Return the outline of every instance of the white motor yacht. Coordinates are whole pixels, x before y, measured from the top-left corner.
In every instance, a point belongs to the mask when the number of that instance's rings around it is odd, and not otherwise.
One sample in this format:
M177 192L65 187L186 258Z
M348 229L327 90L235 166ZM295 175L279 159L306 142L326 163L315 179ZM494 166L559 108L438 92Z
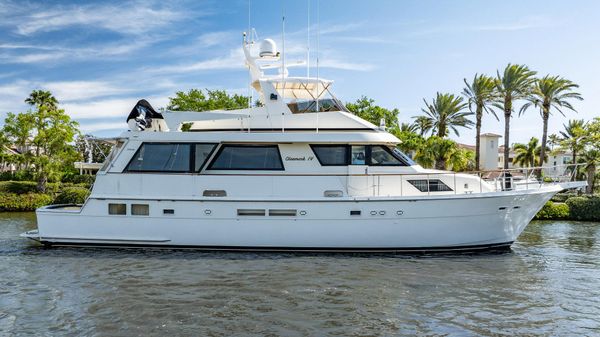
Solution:
M245 39L243 47L253 86L260 96L260 106L240 110L201 112L157 112L145 101L139 101L127 119L130 129L116 138L113 150L98 173L90 195L83 205L51 205L37 209L37 229L21 235L47 245L104 246L116 247L147 246L221 250L410 252L419 251L468 251L509 247L541 208L554 194L564 189L582 187L585 182L534 183L512 189L510 177L505 175L501 184L484 180L481 175L424 169L398 150L399 139L386 131L384 125L375 125L350 113L331 92L332 82L321 78L290 77L272 39L255 43ZM273 69L279 69L279 73L267 74Z

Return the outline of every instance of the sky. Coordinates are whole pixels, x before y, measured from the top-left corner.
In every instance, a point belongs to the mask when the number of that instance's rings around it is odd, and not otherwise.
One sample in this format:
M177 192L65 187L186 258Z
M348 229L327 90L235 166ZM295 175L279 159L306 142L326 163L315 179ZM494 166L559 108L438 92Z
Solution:
M156 108L165 107L177 91L186 91L192 88L224 89L232 93L248 94L248 76L241 49L242 34L249 26L255 28L259 38L272 38L282 47L282 13L285 17L286 60L304 62L310 49L311 74L316 74L317 41L321 77L334 80L334 94L343 101L353 101L363 95L374 99L379 106L400 109L400 122L412 122L412 117L420 114L424 99L431 100L437 92L460 94L464 86L463 78L472 79L477 72L493 75L509 63L526 64L540 75L560 75L579 84L584 101L574 103L577 113L568 112L566 118L557 113L550 119L549 132L556 133L569 118L588 119L600 116L600 1L508 0L504 1L452 0L376 0L364 1L336 0L258 0L200 1L20 1L0 0L0 125L8 112L24 112L29 108L23 101L33 89L50 90L70 116L79 122L82 131L104 137L117 135L126 128L125 117L139 99L146 98ZM512 119L511 142L527 142L532 135L541 138L542 128L541 118L537 109L530 109L523 116ZM482 131L503 134L503 122L490 115L484 117ZM460 129L460 136L451 135L453 139L469 144L474 144L474 130ZM307 67L291 68L291 75L306 76Z

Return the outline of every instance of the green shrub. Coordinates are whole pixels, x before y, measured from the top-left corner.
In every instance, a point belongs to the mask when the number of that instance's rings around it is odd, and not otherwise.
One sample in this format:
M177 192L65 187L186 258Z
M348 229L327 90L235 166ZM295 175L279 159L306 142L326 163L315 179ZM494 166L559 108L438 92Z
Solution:
M86 188L80 187L68 187L64 188L54 201L54 204L83 204L88 196L90 192Z
M561 203L563 203L570 198L578 196L577 195L577 193L569 192L565 192L563 193L559 193L553 196L551 200L551 201Z
M596 221L600 221L600 197L571 197L566 202L570 210L570 215L571 219L575 220Z
M536 213L535 219L543 220L547 220L568 219L570 214L569 206L564 203L555 203L549 200L537 214Z
M0 211L32 211L39 207L47 205L53 201L51 195L36 193L18 194L10 193L0 193Z
M32 193L37 192L37 183L32 181L0 181L0 193L8 193L21 194Z
M12 172L4 172L0 173L0 181L29 181L33 180L33 174L31 171L27 170L18 170L20 171Z

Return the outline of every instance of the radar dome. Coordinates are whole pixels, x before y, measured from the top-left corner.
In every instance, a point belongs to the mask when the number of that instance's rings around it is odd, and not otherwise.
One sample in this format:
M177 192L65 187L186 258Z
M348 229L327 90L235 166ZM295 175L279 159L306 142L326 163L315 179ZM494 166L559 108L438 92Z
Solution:
M260 46L259 56L262 57L273 57L277 56L276 44L275 43L272 39L266 39L261 41Z

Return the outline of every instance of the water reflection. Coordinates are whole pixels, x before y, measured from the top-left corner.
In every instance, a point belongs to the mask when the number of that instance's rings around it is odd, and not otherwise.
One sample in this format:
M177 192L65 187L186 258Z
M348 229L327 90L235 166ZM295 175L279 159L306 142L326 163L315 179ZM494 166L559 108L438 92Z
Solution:
M45 249L33 246L14 235L33 226L31 215L0 215L0 332L39 335L71 334L76 335L286 335L294 336L333 335L587 335L600 331L594 329L600 326L599 251L597 244L598 224L537 222L530 224L511 252L500 254L413 256L377 255L315 255L246 253L208 253L188 251L78 249L69 248Z

